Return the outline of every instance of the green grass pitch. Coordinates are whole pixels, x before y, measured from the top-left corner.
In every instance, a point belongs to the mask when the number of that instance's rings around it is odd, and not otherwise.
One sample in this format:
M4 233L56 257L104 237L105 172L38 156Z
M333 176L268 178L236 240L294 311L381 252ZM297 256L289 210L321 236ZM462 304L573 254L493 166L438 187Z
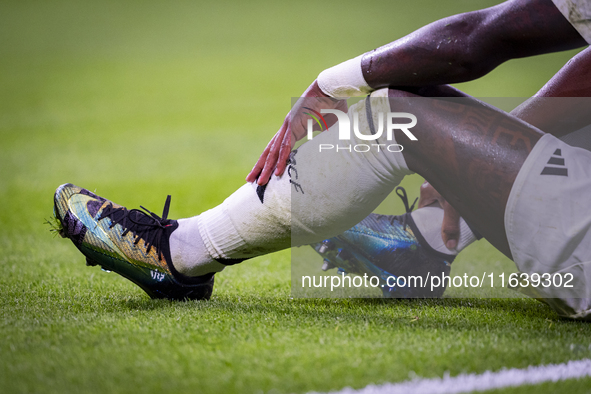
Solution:
M271 254L228 269L219 275L211 302L152 301L138 288L114 274L86 267L83 258L69 241L53 237L44 221L51 216L53 191L60 183L73 182L130 207L144 206L159 213L167 194L172 194L171 218L192 216L215 205L241 185L247 173L289 109L292 96L299 96L320 70L388 42L440 17L495 4L481 0L292 2L118 1L84 2L3 1L0 6L0 389L5 393L77 393L138 392L301 393L408 380L411 376L432 377L562 362L591 356L591 325L560 320L548 307L529 299L460 299L389 301L378 299L291 299L290 251ZM458 86L475 96L531 96L574 53L564 53L510 62L483 79ZM484 269L489 264L507 264L507 260L481 240L457 259L452 272ZM591 378L500 392L587 391ZM408 179L412 196L420 179Z

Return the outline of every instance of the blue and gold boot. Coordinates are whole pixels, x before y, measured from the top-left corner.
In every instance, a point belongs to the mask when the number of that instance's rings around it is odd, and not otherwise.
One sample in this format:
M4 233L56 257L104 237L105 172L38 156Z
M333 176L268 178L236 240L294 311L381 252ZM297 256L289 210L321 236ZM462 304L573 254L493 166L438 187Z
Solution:
M430 247L418 230L411 215L412 207L408 207L408 201L404 189L400 187L396 191L405 204L407 212L401 216L371 214L358 224L345 232L332 238L311 245L324 259L322 269L326 271L336 267L340 273L373 276L378 277L384 298L427 298L442 297L445 287L436 287L431 291L430 277L434 276L449 275L454 256L439 252Z
M188 277L178 273L172 264L169 243L170 234L178 227L178 222L167 218L170 204L170 195L166 200L162 218L142 207L145 211L135 209L129 210L87 190L70 184L64 184L57 188L54 197L54 213L61 226L59 232L62 237L69 238L86 257L87 265L99 265L105 270L115 272L128 279L140 287L152 298L164 298L177 300L190 299L209 299L212 293L214 280L213 274L197 277Z

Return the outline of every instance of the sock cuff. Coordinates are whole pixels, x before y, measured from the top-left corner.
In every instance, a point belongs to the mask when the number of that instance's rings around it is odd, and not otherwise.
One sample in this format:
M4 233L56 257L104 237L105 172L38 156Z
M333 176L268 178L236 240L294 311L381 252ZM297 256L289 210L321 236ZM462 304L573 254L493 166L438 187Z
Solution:
M425 238L419 229L414 220L411 213L409 212L404 215L406 218L406 222L413 232L419 243L422 246L430 253L434 256L440 259L447 260L450 264L455 260L456 255L452 254L444 253L433 248Z
M417 226L424 233L422 234L432 248L443 252L446 251L456 254L475 241L479 239L471 229L463 218L460 218L460 232L457 247L453 250L448 249L443 242L441 231L441 225L443 221L444 211L441 207L423 207L412 212L411 215Z
M474 235L477 241L478 240L479 240L483 238L483 237L481 234L471 222L465 221L462 217L461 220L464 220L466 225L467 225L470 230Z
M460 234L457 247L457 250L460 251L472 243L482 238L482 236L479 237L480 234L475 233L471 226L462 218L460 216Z
M229 257L227 253L240 248L247 244L238 233L229 216L224 209L224 203L199 215L198 219L199 221L198 226L201 237L209 254L215 259L228 259Z

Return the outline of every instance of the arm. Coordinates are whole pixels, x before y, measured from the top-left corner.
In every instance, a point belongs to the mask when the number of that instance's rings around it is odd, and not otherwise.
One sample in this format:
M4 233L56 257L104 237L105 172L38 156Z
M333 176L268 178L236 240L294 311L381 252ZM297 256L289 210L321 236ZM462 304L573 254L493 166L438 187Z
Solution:
M344 95L362 95L371 90L386 87L416 87L461 82L475 79L487 73L506 60L569 49L585 45L585 41L554 5L551 0L510 0L494 7L449 17L430 24L392 43L365 54L358 60L346 62L324 71L304 93L302 97L340 97ZM260 185L266 184L273 172L277 175L283 174L291 147L306 134L305 126L307 119L296 105L292 111L293 119L288 115L280 129L269 144L246 179L251 182L257 179ZM318 100L327 108L342 106L329 100ZM357 84L361 78L361 85L348 89L342 87Z
M435 85L464 82L478 78L486 74L507 60L576 48L585 45L585 41L550 0L511 0L493 7L449 17L430 24L400 39L366 54L362 59L363 76L371 88Z

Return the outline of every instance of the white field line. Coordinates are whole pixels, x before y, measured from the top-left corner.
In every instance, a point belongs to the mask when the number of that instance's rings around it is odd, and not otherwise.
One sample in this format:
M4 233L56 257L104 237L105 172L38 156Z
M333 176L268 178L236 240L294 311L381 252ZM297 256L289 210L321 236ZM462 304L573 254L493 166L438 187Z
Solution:
M426 379L416 378L412 380L399 383L390 383L382 385L370 385L358 390L348 388L328 394L411 394L415 393L448 394L484 391L501 388L560 381L564 380L591 376L591 358L560 364L553 364L538 366L533 366L523 369L505 369L495 372L487 371L481 374L463 374L453 377L445 376L441 378Z

